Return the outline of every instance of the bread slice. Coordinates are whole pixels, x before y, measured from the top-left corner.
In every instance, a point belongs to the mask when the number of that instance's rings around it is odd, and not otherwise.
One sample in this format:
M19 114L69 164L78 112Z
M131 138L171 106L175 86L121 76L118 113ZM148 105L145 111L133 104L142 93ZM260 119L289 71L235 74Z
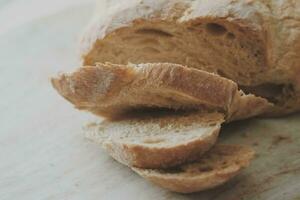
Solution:
M268 99L276 105L270 111L273 115L277 115L300 110L300 82L299 78L300 68L300 26L299 22L300 14L300 0L285 0L275 1L257 0L253 1L241 0L219 0L213 1L193 0L162 0L158 1L148 0L132 0L122 4L118 3L102 4L102 10L97 12L96 16L86 32L82 42L82 56L84 65L94 65L98 62L109 62L119 64L136 63L171 62L206 71L213 72L232 80L245 89L245 93L251 93Z
M217 113L206 113L176 112L163 111L159 112L154 112L151 117L148 113L144 115L141 114L117 121L104 121L99 124L91 124L85 129L87 138L102 145L114 159L128 166L144 168L165 168L196 160L200 156L214 145L217 139L220 130L221 124L224 120L224 115Z
M265 99L251 95L246 95L239 91L237 84L230 80L211 73L186 67L181 65L168 63L158 63L118 65L107 63L98 63L97 66L86 66L80 68L72 74L64 74L51 80L55 89L64 97L72 103L79 109L87 110L95 114L113 118L119 117L121 115L130 111L146 108L167 108L177 110L210 110L222 112L226 115L227 120L236 120L254 116L265 112L273 105Z
M204 190L218 186L228 181L239 173L241 170L249 165L250 161L254 156L254 151L248 147L236 145L215 145L212 149L205 154L197 161L193 163L183 165L168 169L151 169L131 168L136 172L143 177L162 187L175 192L184 193L190 193Z

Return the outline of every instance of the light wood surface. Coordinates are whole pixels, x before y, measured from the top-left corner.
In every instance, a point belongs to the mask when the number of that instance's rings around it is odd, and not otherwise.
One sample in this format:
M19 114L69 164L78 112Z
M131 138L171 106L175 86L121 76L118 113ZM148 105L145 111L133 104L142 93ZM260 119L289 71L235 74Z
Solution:
M83 0L71 0L67 1L55 0L48 1L44 0L0 0L0 99L0 200L40 200L65 199L69 200L128 199L154 199L215 200L262 199L281 200L300 199L300 115L296 114L285 118L271 119L257 119L234 123L224 127L220 141L237 144L248 144L253 146L257 152L256 158L250 167L232 181L218 188L205 192L189 195L180 195L161 189L139 177L130 170L111 159L95 144L91 143L85 139L82 133L82 126L90 121L100 120L89 114L77 111L53 90L48 78L60 71L69 71L79 66L77 51L78 37L91 16L94 6L91 1Z

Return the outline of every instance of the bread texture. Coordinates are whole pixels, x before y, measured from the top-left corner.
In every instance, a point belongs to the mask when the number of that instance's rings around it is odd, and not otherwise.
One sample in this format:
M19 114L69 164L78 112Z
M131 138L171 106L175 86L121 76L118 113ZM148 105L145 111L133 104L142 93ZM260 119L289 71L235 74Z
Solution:
M52 83L58 92L78 108L89 111L95 114L111 118L117 118L121 116L125 113L147 108L165 108L175 110L186 110L217 111L223 113L226 117L227 121L242 119L258 115L265 112L273 106L266 99L252 95L246 95L241 91L238 90L237 84L230 80L211 73L206 72L176 64L166 63L158 63L119 65L107 63L97 63L97 66L85 66L70 74L63 74L56 78L52 78Z
M166 62L179 64L193 68L215 73L232 80L238 84L246 94L251 93L265 98L277 105L268 111L268 115L278 115L298 111L300 107L300 79L298 75L300 71L300 1L296 0L216 0L212 1L206 0L132 0L107 4L106 12L101 11L96 15L83 38L81 52L84 65L94 65L98 62L109 62L118 64Z
M151 169L131 168L136 172L143 177L162 187L175 192L184 193L188 193L197 192L218 186L228 181L238 174L239 174L242 169L248 166L251 160L254 156L254 152L251 148L237 145L219 145L221 144L215 146L209 151L201 157L201 159L193 163L185 164L174 168L166 169Z
M117 121L111 121L107 120L100 123L90 124L85 130L87 138L102 145L113 158L125 165L143 168L166 168L193 161L197 159L214 145L218 137L221 125L224 120L224 116L218 113L204 114L200 113L160 111L149 114L141 114Z

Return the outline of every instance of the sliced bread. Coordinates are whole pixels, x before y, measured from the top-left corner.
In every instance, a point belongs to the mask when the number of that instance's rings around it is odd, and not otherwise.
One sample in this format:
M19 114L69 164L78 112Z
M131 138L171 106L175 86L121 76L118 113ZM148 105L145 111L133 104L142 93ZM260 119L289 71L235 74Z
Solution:
M111 121L107 120L100 123L90 124L85 130L87 138L102 145L114 159L128 166L144 168L166 168L193 161L197 159L214 145L217 139L220 130L221 124L224 120L224 115L217 113L210 113L210 114L174 112L165 111L160 113L156 112L150 118L149 113L128 118L117 121Z
M249 165L250 161L254 156L254 151L248 147L236 145L216 145L206 153L197 161L193 163L183 165L168 169L151 169L131 168L136 172L143 177L162 187L175 192L188 193L197 192L218 186L228 181L240 172L241 170Z
M230 80L219 76L218 75L176 64L166 63L153 63L134 65L135 64L123 65L118 65L107 63L98 63L97 66L90 66L82 67L73 73L69 74L64 74L52 79L52 84L57 91L79 109L87 110L95 114L111 118L115 118L129 111L144 108L168 108L176 110L189 110L189 109L217 111L224 113L227 120L236 120L254 116L265 112L273 106L266 99L250 95L246 95L241 91L238 90L237 84Z

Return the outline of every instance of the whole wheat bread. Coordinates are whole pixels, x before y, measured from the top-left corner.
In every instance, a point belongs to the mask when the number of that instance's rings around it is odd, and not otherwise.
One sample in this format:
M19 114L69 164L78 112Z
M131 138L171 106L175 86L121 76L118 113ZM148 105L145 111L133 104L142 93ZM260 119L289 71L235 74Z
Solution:
M107 63L97 63L97 66L85 66L70 74L63 74L56 78L52 78L52 83L56 90L79 109L87 110L96 114L112 118L116 118L129 111L147 108L167 108L177 110L195 110L218 111L224 113L227 121L242 119L258 115L265 112L273 105L263 98L252 95L246 95L241 91L238 90L237 84L230 80L214 74L176 64L166 63L158 63L119 65Z
M90 124L85 130L87 138L93 141L101 144L103 148L107 150L109 154L119 162L129 166L144 168L166 168L192 161L197 159L214 145L217 139L220 130L221 124L224 120L224 115L217 113L205 114L190 112L184 112L156 111L151 114L149 112L145 115L139 114L117 121L112 121L106 120L100 123Z
M254 155L254 151L248 147L236 145L215 145L211 150L206 153L197 161L193 163L183 165L168 169L151 169L131 168L136 172L143 177L160 186L175 192L186 193L197 192L218 186L228 181L239 173L244 168L248 166Z
M300 80L299 76L300 70L300 1L294 0L283 0L279 1L273 0L215 0L211 1L205 0L131 0L129 1L119 1L115 3L107 3L105 9L99 11L86 32L82 44L82 55L84 65L94 65L98 62L109 62L117 64L167 62L176 63L210 72L214 72L235 82L247 93L251 93L263 97L276 104L267 112L272 115L276 115L298 111L300 107Z

